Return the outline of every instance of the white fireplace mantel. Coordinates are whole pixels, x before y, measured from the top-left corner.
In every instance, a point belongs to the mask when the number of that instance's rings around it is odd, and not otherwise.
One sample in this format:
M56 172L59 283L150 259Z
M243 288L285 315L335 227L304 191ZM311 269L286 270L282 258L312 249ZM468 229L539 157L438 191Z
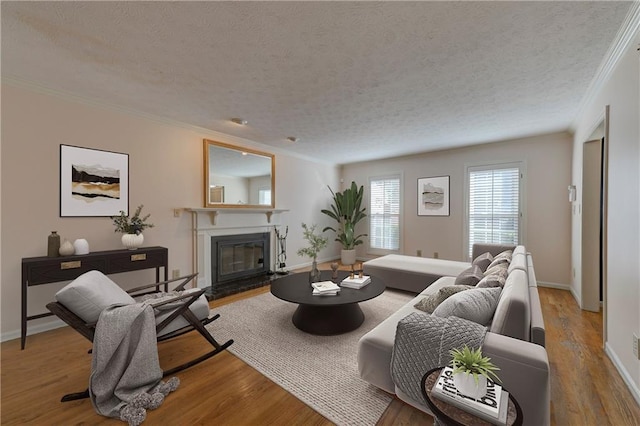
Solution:
M209 214L212 225L216 226L216 220L217 216L221 213L244 214L265 214L267 218L267 222L271 224L271 217L273 213L279 213L289 211L286 209L260 208L228 208L187 208L186 210L196 214L199 213Z

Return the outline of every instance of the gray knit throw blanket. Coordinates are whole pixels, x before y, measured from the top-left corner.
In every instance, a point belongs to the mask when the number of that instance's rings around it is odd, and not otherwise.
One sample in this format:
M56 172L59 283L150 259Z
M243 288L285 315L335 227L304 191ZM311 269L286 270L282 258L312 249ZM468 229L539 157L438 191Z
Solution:
M425 406L420 388L423 375L431 369L448 365L451 360L450 349L460 348L466 345L474 349L482 346L487 328L476 323L453 316L444 318L422 313L413 312L398 322L395 341L392 356L392 364L391 368L392 378L396 386L416 402Z
M93 342L92 365L89 388L92 404L98 414L123 420L134 426L144 422L147 409L155 409L161 405L165 396L178 387L180 380L174 377L165 383L161 381L163 375L158 358L154 309L146 303L136 303L129 305L107 307L101 314L97 323Z

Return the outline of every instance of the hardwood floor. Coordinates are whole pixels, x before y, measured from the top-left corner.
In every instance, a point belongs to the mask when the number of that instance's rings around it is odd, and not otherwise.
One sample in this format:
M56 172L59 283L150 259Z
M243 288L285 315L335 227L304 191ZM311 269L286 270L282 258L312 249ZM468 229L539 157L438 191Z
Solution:
M640 425L640 410L614 367L601 348L601 315L580 311L569 292L541 287L540 291L547 333L547 346L552 372L552 425ZM26 350L20 351L19 339L1 343L1 425L39 425L124 424L120 421L102 417L95 413L89 400L60 403L62 394L86 389L90 370L89 342L68 327L28 336ZM176 375L182 380L179 389L168 396L161 408L149 413L145 425L331 425L329 421L230 353L226 352ZM193 333L158 345L162 367L170 367L206 351L201 337ZM379 421L378 425L403 425L432 424L431 417L395 399ZM212 308L268 291L268 286L210 302Z

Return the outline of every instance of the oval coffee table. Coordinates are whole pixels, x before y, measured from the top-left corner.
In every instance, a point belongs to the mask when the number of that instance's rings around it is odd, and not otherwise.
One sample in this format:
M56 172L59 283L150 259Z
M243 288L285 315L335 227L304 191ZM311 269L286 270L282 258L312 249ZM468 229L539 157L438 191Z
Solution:
M278 298L299 305L292 317L292 322L298 329L314 335L335 335L345 333L357 329L364 321L364 314L358 303L374 298L383 293L386 287L382 280L372 277L370 283L361 289L342 288L337 296L312 296L312 288L308 281L309 277L309 272L302 272L279 278L271 283L271 293ZM330 280L332 271L321 271L321 280ZM348 276L348 272L339 272L337 284Z

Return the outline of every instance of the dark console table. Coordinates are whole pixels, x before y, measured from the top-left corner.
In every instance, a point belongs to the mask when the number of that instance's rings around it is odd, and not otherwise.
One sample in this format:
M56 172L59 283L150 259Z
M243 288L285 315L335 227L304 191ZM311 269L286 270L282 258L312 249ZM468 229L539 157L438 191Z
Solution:
M160 268L164 269L164 281L168 280L168 249L164 247L143 247L135 250L115 250L94 252L86 255L76 255L61 257L35 257L22 259L22 292L21 327L21 349L25 348L28 321L53 315L52 313L45 313L29 316L27 312L27 287L73 280L84 273L93 270L99 270L105 274L109 274L148 269L156 269L156 282L160 282ZM165 291L168 291L168 285L165 283Z

